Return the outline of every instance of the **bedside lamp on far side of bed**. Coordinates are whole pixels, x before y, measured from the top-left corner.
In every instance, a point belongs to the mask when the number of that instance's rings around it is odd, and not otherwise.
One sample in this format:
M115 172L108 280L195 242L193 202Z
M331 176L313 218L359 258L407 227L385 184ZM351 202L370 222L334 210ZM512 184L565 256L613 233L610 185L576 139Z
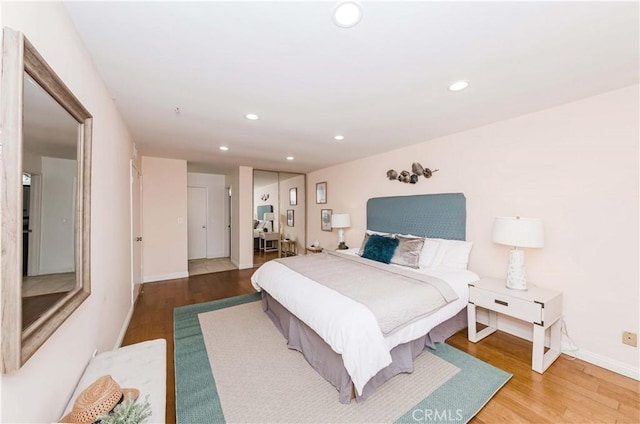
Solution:
M512 246L510 251L506 287L511 289L522 290L527 290L527 285L524 258L524 251L517 248L542 248L544 244L544 233L542 220L537 218L526 218L525 217L497 217L494 224L492 240L496 243Z
M332 228L338 228L338 242L339 240L338 250L345 250L349 248L346 246L344 236L344 228L350 228L350 214L333 214L331 218L331 224Z

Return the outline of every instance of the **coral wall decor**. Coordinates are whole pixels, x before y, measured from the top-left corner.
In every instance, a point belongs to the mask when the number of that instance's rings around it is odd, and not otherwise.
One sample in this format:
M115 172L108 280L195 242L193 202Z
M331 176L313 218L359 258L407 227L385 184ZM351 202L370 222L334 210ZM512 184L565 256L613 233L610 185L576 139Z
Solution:
M431 178L434 172L439 171L436 169L432 170L428 168L424 168L420 163L414 162L411 166L411 172L404 170L399 173L392 169L388 170L386 174L388 179L392 181L396 180L401 182L414 184L418 182L419 177L422 176L425 178Z

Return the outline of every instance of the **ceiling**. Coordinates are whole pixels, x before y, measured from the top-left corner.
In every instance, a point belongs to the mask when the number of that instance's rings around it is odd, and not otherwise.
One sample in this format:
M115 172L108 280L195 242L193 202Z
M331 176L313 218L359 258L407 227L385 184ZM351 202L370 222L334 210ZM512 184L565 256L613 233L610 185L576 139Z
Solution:
M78 128L79 124L58 102L25 72L24 76L25 82L23 86L23 128L24 150L28 151L30 155L69 159L77 159Z
M142 155L186 159L191 170L225 173L241 164L260 169L307 172L558 105L639 82L639 2L386 2L362 1L363 19L356 27L344 29L332 24L333 1L228 2L68 2L64 3ZM450 92L447 85L461 79L470 80L470 87L460 92ZM251 121L244 118L247 113L259 114L260 120ZM343 142L332 139L337 134L345 135ZM225 153L219 150L221 145L230 147Z

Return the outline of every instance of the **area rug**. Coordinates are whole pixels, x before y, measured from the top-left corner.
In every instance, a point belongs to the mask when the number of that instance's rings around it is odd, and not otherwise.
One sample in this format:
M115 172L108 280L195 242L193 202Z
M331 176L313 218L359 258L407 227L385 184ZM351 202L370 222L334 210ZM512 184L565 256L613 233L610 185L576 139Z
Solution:
M437 349L425 352L417 358L413 373L396 376L381 387L365 402L343 405L338 402L338 392L312 369L298 352L287 349L285 340L262 311L258 293L219 301L178 308L174 310L176 390L176 423L233 422L254 423L315 422L468 422L508 380L512 376L446 344L439 344Z

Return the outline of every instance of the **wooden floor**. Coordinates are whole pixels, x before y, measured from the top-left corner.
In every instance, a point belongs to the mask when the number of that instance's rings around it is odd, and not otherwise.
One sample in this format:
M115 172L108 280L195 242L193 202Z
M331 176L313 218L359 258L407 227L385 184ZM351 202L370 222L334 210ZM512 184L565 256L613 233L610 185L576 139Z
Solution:
M492 399L471 422L480 423L640 423L640 397L639 382L578 360L571 360L563 355L542 375L531 370L531 343L499 331L476 344L467 341L466 332L462 331L448 339L448 343L512 374L512 378ZM167 386L166 423L175 423L175 384L173 364L173 308L180 306L214 300L254 292L250 282L253 269L228 271L163 282L144 284L122 345L163 337L167 342Z

